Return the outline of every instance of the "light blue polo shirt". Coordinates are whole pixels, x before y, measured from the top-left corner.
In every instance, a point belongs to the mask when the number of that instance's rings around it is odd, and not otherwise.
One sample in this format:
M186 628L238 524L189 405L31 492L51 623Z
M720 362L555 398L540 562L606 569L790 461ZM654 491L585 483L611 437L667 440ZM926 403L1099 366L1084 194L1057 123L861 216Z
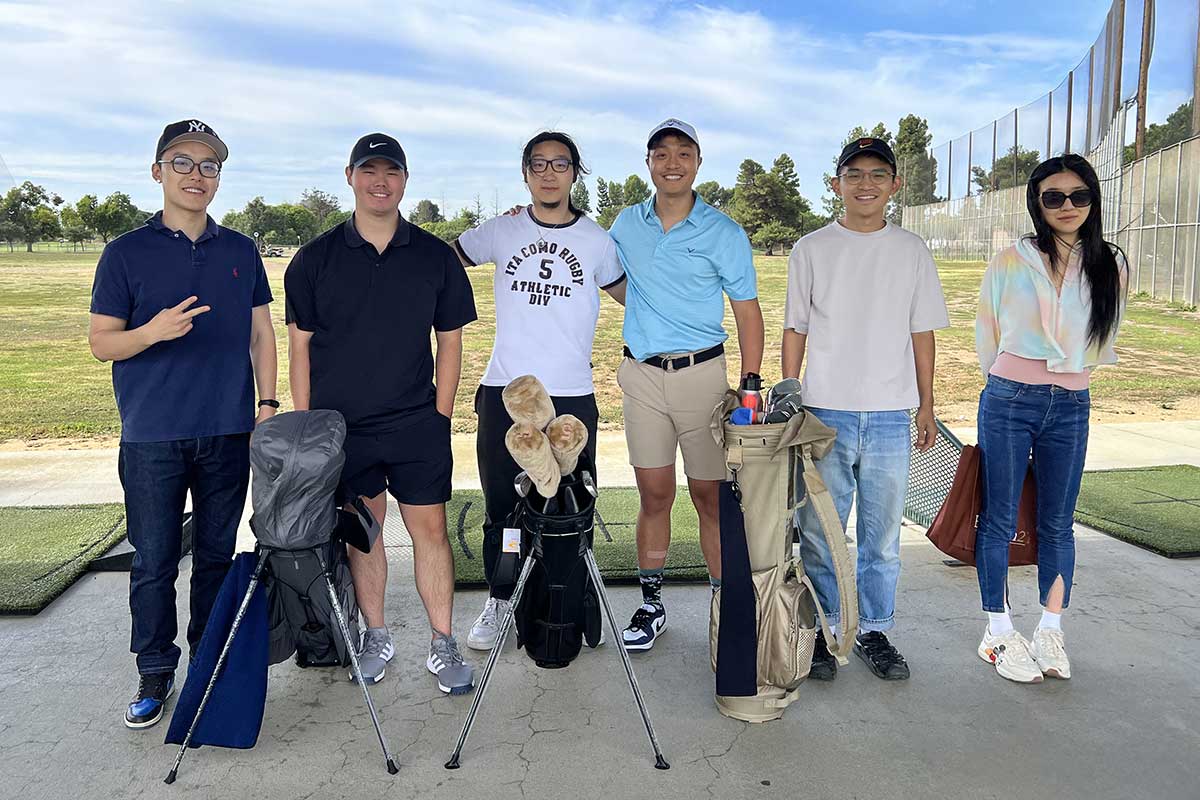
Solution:
M750 243L744 230L728 216L708 205L700 196L694 193L694 206L687 218L666 233L654 209L655 197L621 211L610 231L628 280L623 332L626 345L638 360L661 354L695 352L721 344L729 337L723 327L725 293L733 300L749 300L757 298L756 279Z

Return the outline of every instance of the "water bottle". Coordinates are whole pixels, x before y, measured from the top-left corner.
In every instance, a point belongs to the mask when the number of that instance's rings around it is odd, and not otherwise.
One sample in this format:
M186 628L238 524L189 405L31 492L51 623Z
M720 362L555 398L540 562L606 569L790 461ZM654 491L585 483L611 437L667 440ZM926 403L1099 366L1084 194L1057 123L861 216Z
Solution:
M762 412L762 380L760 375L752 372L746 374L741 381L739 389L739 403L741 407L757 412Z

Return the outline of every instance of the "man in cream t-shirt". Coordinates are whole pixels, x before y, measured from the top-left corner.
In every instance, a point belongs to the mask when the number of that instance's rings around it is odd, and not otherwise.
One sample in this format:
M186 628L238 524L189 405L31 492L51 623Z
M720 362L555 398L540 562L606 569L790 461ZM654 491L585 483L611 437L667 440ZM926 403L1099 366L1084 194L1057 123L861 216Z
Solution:
M565 133L549 131L538 134L525 145L521 169L533 203L518 213L496 217L462 234L454 245L465 266L494 263L496 334L492 355L476 395L478 468L485 498L484 558L491 594L467 637L470 648L490 649L497 639L499 623L507 609L515 583L492 575L501 551L504 522L519 500L512 484L520 471L505 447L505 435L513 422L502 403L502 388L521 375L536 375L551 397L556 414L573 414L586 425L589 435L587 449L594 471L598 421L592 378L591 354L600 305L599 289L624 303L625 277L614 243L605 230L570 204L572 183L586 172L575 144Z
M917 448L927 451L936 435L933 407L934 330L949 326L948 316L934 260L923 240L884 219L888 201L900 185L892 149L880 139L865 138L852 141L842 152L831 188L845 201L845 217L800 239L790 255L782 360L784 377L798 377L807 354L802 393L805 408L837 432L835 447L817 463L844 526L856 498L857 587L860 616L855 650L876 676L890 681L909 678L909 666L884 633L894 627L896 590L900 569L900 528L911 453L910 409L917 408ZM836 622L840 603L830 560L809 505L798 512L803 560L831 624ZM836 676L837 664L819 632L811 677L830 681Z

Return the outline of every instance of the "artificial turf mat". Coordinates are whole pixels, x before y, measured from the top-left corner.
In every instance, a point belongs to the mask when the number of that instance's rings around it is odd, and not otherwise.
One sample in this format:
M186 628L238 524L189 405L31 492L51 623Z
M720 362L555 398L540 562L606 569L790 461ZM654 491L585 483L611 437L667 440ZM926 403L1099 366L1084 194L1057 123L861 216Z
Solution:
M1168 466L1091 472L1084 473L1075 519L1093 528L1166 557L1177 558L1200 556L1200 467L1189 465Z
M601 488L598 497L594 539L594 553L602 574L607 582L637 582L636 520L639 505L637 488ZM481 550L484 509L482 492L477 490L460 490L454 492L447 506L447 522L455 559L456 585L460 587L481 587L485 585ZM699 546L698 519L686 487L679 487L672 511L672 535L665 571L669 580L707 580L707 569Z
M0 507L0 614L36 614L67 588L86 570L91 559L102 554L124 536L124 511L122 503L49 507Z

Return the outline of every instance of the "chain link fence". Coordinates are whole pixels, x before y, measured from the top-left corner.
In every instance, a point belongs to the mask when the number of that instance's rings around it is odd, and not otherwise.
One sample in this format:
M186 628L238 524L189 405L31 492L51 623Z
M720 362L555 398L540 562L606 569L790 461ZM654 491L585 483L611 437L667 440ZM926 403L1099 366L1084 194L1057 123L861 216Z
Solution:
M1200 233L1200 118L1194 101L1200 78L1196 47L1200 37L1200 4L1195 0L1115 0L1092 47L1054 89L988 124L932 148L919 167L931 173L934 202L903 208L903 226L922 236L939 259L985 260L1032 229L1026 206L1026 183L1031 172L1041 160L1067 152L1083 153L1095 167L1102 185L1106 235L1125 249L1132 269L1131 290L1189 305L1197 305ZM918 174L918 165L901 163L898 170L905 178Z

